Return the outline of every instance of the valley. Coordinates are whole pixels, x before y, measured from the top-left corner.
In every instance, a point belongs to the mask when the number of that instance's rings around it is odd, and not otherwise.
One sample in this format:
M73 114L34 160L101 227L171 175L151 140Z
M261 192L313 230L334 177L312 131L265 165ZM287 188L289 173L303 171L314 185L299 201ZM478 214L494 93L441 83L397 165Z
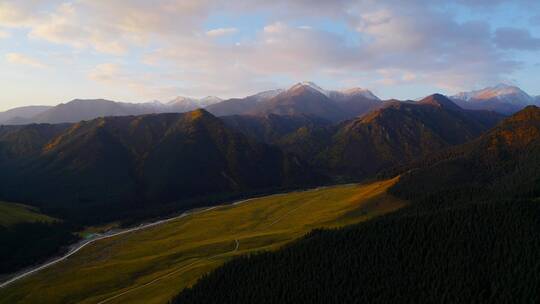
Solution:
M0 304L438 304L473 304L540 303L540 13L540 0L481 0L439 1L412 0L268 1L251 0L211 1L181 0L129 1L54 0L0 0L0 300Z
M275 250L317 228L339 227L373 218L405 207L406 202L386 194L387 189L396 183L397 178L360 185L355 184L327 187L257 198L230 205L210 208L142 229L96 241L84 247L67 259L20 280L0 290L0 303L73 303L165 303L182 289L195 283L199 277L234 257L264 250Z

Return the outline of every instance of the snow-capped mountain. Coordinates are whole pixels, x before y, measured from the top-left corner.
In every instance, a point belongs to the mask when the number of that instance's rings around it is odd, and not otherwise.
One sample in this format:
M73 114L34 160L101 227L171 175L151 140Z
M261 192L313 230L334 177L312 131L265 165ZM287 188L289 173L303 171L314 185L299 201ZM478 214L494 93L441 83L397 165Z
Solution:
M329 91L329 94L330 98L338 100L346 98L345 99L353 97L362 97L367 99L379 101L380 99L369 90L356 87L358 88L351 88L342 90L334 91Z
M353 88L339 91L335 90L325 90L313 82L306 81L295 84L286 90L279 89L263 92L243 98L234 98L209 106L207 110L217 116L242 115L266 115L270 114L287 115L307 115L319 117L331 121L339 121L355 117L364 114L381 105L381 100L368 90L359 88Z
M76 99L67 103L48 108L35 115L17 120L16 124L37 123L53 123L76 122L106 116L120 116L175 112L180 113L202 108L217 116L238 115L265 115L270 114L293 115L306 115L318 117L331 121L339 121L349 119L366 113L382 105L380 99L368 90L360 88L353 88L342 90L326 90L312 82L306 81L295 84L288 89L278 89L265 91L242 98L234 98L226 100L213 96L198 98L179 96L165 103L154 101L142 103L126 103L100 99L90 100Z
M218 97L213 96L209 96L199 99L188 97L180 96L170 101L166 104L170 112L185 112L194 110L198 108L204 108L213 104L219 103L223 100Z
M297 90L299 90L308 89L322 94L328 97L329 97L329 92L323 89L314 83L309 81L303 81L305 82L300 82L294 85L290 88L288 90L289 92L293 92Z
M262 101L267 100L276 96L285 91L282 89L276 89L274 90L270 90L261 92L250 96L254 101L258 102Z
M519 111L524 107L536 103L535 98L529 95L518 87L505 84L500 84L495 86L468 92L462 92L451 97L454 101L464 108L471 109L481 109L492 110L504 113L509 114Z
M337 101L341 99L345 99L357 96L360 96L368 99L377 100L381 100L376 96L369 90L357 87L340 90L326 90L314 83L309 81L305 81L296 84L288 90L294 90L305 87L318 92L328 97Z

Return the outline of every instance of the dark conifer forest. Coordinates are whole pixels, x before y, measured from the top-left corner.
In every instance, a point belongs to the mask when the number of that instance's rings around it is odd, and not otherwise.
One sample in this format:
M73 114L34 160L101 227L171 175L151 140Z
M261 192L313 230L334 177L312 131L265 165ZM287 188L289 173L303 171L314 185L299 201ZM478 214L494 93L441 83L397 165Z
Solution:
M77 240L77 237L72 232L74 228L68 224L62 223L22 223L7 227L0 226L0 275L10 273L18 270L23 267L33 265L59 253L67 245Z
M201 279L194 287L181 293L172 303L538 303L540 299L540 208L539 200L540 178L540 110L531 106L508 119L496 128L471 143L445 151L417 162L403 174L400 181L392 190L393 195L411 200L411 206L396 213L343 229L315 231L293 244L276 252L261 253L235 260Z

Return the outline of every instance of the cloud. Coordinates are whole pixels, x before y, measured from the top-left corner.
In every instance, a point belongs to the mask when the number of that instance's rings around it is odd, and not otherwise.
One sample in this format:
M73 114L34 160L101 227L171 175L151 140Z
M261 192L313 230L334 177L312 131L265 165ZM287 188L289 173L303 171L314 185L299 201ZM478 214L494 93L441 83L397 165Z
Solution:
M538 15L536 15L530 18L530 22L533 26L534 25L540 26L540 14Z
M300 0L296 1L280 0L271 1L257 0L168 0L152 1L114 0L41 1L35 0L5 0L0 3L0 27L26 30L29 38L67 46L78 52L89 51L116 56L104 61L121 62L125 65L107 63L97 66L87 75L90 79L109 86L132 86L146 92L163 91L183 93L196 96L214 94L232 96L269 88L300 79L331 79L336 83L360 79L376 84L421 84L460 89L498 81L520 68L520 62L503 50L528 47L535 47L534 36L522 36L519 41L512 41L499 29L493 38L493 30L488 20L458 21L456 9L445 0L379 0ZM232 20L255 16L259 13L269 16L267 25L252 29L238 44L213 38L243 31L243 22L226 27L207 28L209 18L220 13L232 16ZM505 0L460 0L455 5L472 11L496 9ZM537 0L516 0L513 5L537 7ZM338 29L325 27L320 24L336 24ZM141 75L141 70L148 67L152 70ZM383 75L380 70L393 71Z
M266 33L279 33L284 32L287 28L287 27L284 23L280 22L276 22L265 26L262 30Z
M87 77L91 80L105 87L115 90L120 95L129 90L131 96L138 96L138 98L154 99L166 99L179 94L183 89L176 85L167 85L167 81L164 81L164 76L158 73L148 72L135 72L128 67L117 63L103 63L97 65L89 71Z
M10 33L6 31L0 29L0 39L4 39L10 37Z
M100 64L95 67L91 70L89 74L89 78L95 81L106 83L114 82L120 78L120 71L121 69L119 64L109 63L103 63L105 64Z
M35 68L44 68L47 66L38 60L34 58L32 58L23 54L17 53L6 53L5 57L7 61L14 64L23 65Z
M536 38L532 36L528 30L515 28L506 27L504 28L498 28L495 33L494 41L497 46L502 49L527 50L535 50L540 49L540 38Z
M227 28L218 28L210 30L206 32L206 35L212 37L216 37L228 35L236 33L238 31L237 28L231 27Z

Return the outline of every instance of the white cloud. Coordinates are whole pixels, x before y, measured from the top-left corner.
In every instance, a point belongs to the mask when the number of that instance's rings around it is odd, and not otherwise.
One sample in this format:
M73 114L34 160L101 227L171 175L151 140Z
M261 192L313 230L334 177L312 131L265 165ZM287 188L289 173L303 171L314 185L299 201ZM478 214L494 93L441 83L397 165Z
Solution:
M275 23L267 25L263 28L264 32L267 33L279 33L284 32L287 28L287 27L284 23L280 22L275 22Z
M23 54L17 53L6 53L5 57L7 61L13 64L23 65L35 68L44 68L47 66L38 60L34 58L32 58Z
M395 84L421 83L447 88L464 88L497 81L519 68L519 63L498 49L492 40L492 29L489 23L480 21L458 22L452 9L445 10L449 1L441 0L380 0L300 0L296 1L278 0L273 1L255 0L171 0L149 1L117 0L80 0L74 1L2 0L0 4L0 27L26 29L30 38L69 46L79 51L90 50L100 53L119 55L142 54L142 62L117 61L116 57L110 60L128 65L151 64L152 74L142 76L139 69L112 64L98 65L88 76L93 80L113 86L133 86L149 92L157 90L184 90L185 94L196 95L220 94L231 96L271 88L275 79L287 80L332 78L336 82L347 82L351 79L371 79L372 83ZM244 14L252 15L262 12L272 16L267 25L255 30L256 34L244 36L238 44L224 43L212 38L233 34L242 29L235 27L219 27L206 31L207 18L217 12L225 12L239 18ZM459 5L466 6L470 9L488 9L503 0L461 0ZM334 22L341 27L336 31L327 31L318 26L320 20ZM538 1L518 0L517 5L532 5ZM378 72L383 69L395 72L384 76ZM305 22L313 26L298 26ZM165 87L160 81L168 83Z
M105 64L100 64L95 67L91 70L89 74L89 78L95 81L106 83L114 82L120 78L120 71L121 69L119 64L109 63L103 63Z
M210 30L206 32L206 35L212 37L216 37L233 34L237 32L238 31L237 28L231 27L227 28L218 28Z
M1 30L0 28L0 39L10 38L9 37L11 36L9 32L4 30Z

